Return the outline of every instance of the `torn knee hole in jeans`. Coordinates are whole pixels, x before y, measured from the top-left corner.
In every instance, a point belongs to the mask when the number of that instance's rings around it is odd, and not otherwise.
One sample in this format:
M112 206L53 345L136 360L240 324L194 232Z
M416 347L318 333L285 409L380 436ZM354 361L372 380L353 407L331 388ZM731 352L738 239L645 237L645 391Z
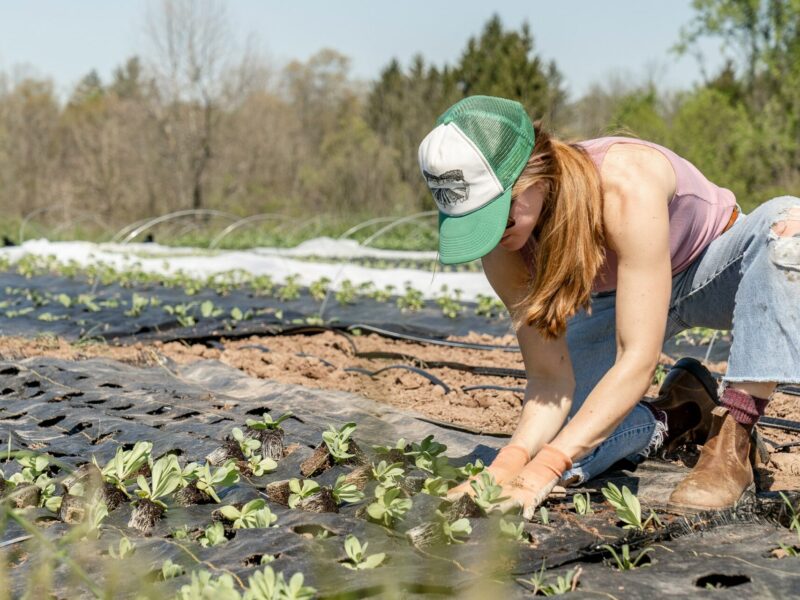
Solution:
M772 262L782 269L800 272L800 206L793 206L782 211L776 221L771 225L769 238L772 242L771 253Z

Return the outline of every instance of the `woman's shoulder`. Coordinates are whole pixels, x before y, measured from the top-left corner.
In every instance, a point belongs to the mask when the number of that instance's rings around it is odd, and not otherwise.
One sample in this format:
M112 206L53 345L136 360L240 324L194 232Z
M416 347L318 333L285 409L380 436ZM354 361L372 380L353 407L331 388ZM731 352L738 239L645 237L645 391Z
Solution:
M600 170L600 174L604 189L607 192L613 189L619 194L636 196L643 185L652 190L654 185L663 192L667 202L675 195L677 184L677 177L673 162L660 145L649 143L620 143L609 145Z

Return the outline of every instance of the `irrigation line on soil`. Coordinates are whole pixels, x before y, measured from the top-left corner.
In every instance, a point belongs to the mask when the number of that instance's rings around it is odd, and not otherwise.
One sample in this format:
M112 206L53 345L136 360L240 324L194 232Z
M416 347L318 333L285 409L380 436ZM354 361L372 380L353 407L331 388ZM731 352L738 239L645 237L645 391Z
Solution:
M406 370L422 376L435 385L441 386L445 394L450 393L451 389L441 380L435 376L419 368L407 365L390 365L374 371L370 371L360 367L348 367L343 370L347 372L356 372L365 374L371 377L375 377L379 374L389 370L397 369Z
M484 390L503 391L507 391L515 393L524 393L526 389L519 387L512 387L493 385L475 385L471 386L464 386L460 389L465 392L469 391Z
M370 351L368 352L359 352L355 355L360 358L371 359L398 359L411 361L423 367L432 368L445 368L469 372L474 374L481 375L526 379L527 375L525 371L520 369L515 369L469 365L464 363L445 361L430 361L422 359L410 354L378 351Z
M486 344L480 344L422 337L415 335L400 333L387 330L370 325L364 324L354 324L346 327L346 331L361 330L368 331L392 339L398 339L420 343L478 350L500 350L506 352L518 352L520 347L514 345L510 346Z
M792 432L800 432L800 422L785 419L763 416L758 419L758 425L771 428L779 429Z
M420 421L426 422L440 427L446 429L476 435L481 435L495 438L506 439L510 438L512 434L488 430L484 430L473 428L463 425L458 425L447 421L443 421L422 415L418 415L414 417Z

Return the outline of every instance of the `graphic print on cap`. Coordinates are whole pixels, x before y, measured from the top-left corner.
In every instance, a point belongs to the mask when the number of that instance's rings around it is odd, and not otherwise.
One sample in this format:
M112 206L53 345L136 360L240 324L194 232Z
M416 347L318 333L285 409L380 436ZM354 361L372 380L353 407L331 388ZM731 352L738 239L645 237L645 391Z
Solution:
M468 200L470 185L466 182L462 169L457 169L448 171L438 176L430 173L423 169L424 176L437 204L441 207L446 208L452 208Z

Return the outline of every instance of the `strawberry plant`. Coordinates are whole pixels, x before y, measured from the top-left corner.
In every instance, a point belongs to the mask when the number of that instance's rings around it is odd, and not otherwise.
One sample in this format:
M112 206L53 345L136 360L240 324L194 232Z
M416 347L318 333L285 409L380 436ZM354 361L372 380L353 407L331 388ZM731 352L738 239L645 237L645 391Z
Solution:
M405 474L404 470L401 463L395 463L389 464L385 461L381 461L376 465L372 465L372 474L374 479L381 485L385 487L393 487L398 486Z
M505 313L505 306L502 301L494 297L482 294L478 294L476 298L477 302L475 313L478 316L483 316L487 318L495 318Z
M126 451L121 447L117 448L114 458L109 461L106 466L101 469L102 474L106 481L116 487L127 496L127 487L135 478L138 472L147 464L150 459L152 448L152 442L138 441L131 450ZM95 458L93 457L93 463L98 466Z
M371 293L367 294L376 301L381 303L385 303L390 299L394 292L396 286L388 285L382 290L375 288Z
M360 502L364 497L364 493L358 489L354 483L347 483L345 475L340 475L337 479L331 491L334 499L337 504L350 503Z
M329 426L329 430L322 433L323 440L333 460L338 463L355 456L347 451L350 449L349 439L357 427L355 423L350 422L345 424L338 431L333 425Z
M615 566L618 571L623 571L636 569L649 553L653 551L652 547L647 547L640 551L635 557L630 552L629 544L624 544L620 549L619 554L611 545L605 544L600 547L606 549L611 555L614 561ZM649 566L648 563L642 566Z
M419 469L434 473L436 468L436 459L447 449L446 445L436 442L433 435L429 435L419 443L412 443L409 451L404 454L413 458L415 466Z
M283 573L275 573L271 567L267 566L263 571L258 571L251 576L248 581L248 589L245 593L243 600L311 600L316 597L317 591L313 588L304 585L304 575L298 571L286 582Z
M416 312L420 310L424 307L424 300L421 292L411 287L410 283L406 282L405 295L398 297L396 303L398 308L405 312Z
M172 562L171 560L167 559L163 563L159 573L159 579L163 581L179 577L185 573L184 568L180 565Z
M241 600L241 596L237 590L232 576L228 574L222 574L218 578L214 578L210 572L205 571L192 571L190 583L182 586L174 600Z
M234 440L239 444L242 453L246 459L252 457L261 446L261 442L258 440L247 436L238 428L234 428L231 433Z
M400 488L396 487L385 488L379 485L375 490L375 501L368 505L366 511L370 518L390 528L393 523L404 518L405 514L412 508L412 500L403 496L403 492Z
M528 541L528 536L524 529L524 522L515 523L501 518L499 521L500 532L502 537L515 541Z
M128 558L134 555L136 548L135 544L127 537L123 536L119 541L116 547L113 545L109 545L108 550L109 555L113 558L120 560Z
M495 483L493 476L488 472L483 472L469 483L475 494L473 498L476 504L486 513L490 511L499 503L508 498L502 495L502 486Z
M368 543L367 541L362 545L358 539L353 535L349 535L345 538L344 545L345 551L348 557L347 561L340 563L345 567L354 570L374 569L382 564L386 557L385 553L378 553L370 555L366 554Z
M140 316L143 311L150 303L149 299L147 297L134 293L131 300L130 308L123 313L127 316L134 317Z
M442 529L446 544L463 543L462 537L467 537L471 534L472 530L471 526L467 518L461 518L451 522L445 514L438 510L436 510L436 517Z
M179 324L183 327L190 327L196 325L196 319L190 312L197 303L195 302L191 302L189 303L182 303L174 306L170 305L164 305L163 307L164 311L171 315L175 316Z
M449 318L457 318L463 309L460 303L461 290L454 290L452 295L449 294L447 286L442 286L441 290L441 294L436 300L436 302L442 310L443 315Z
M254 430L272 430L281 429L280 424L291 417L293 413L289 412L282 415L274 421L270 413L264 413L261 420L249 419L246 420L246 425Z
M335 297L338 303L343 305L348 304L353 304L357 296L356 289L350 280L346 279L340 282L338 290L335 293Z
M278 299L285 301L297 300L300 296L300 287L298 283L299 275L291 275L286 278L284 285L277 294Z
M151 528L163 515L168 506L161 500L174 492L180 484L181 469L175 455L166 455L153 463L151 467L151 475L150 482L142 475L138 475L137 482L138 488L135 492L139 499L136 503L129 522L129 526L145 531Z
M214 547L226 543L227 541L223 524L219 522L216 522L207 527L202 536L198 540L198 541L202 547Z
M236 307L231 309L230 314L231 320L235 323L246 320L252 319L254 314L251 308L243 312L240 308Z
M277 521L277 516L273 514L263 499L255 499L244 504L241 509L232 506L221 507L220 512L225 519L232 522L234 529L267 528Z
M196 478L194 484L197 489L211 497L215 502L220 503L221 501L216 491L216 487L223 487L232 485L239 481L239 474L234 463L230 461L221 467L212 470L208 463L198 468L194 472Z
M288 500L288 504L290 508L296 508L300 501L309 497L319 492L320 488L319 484L311 480L305 480L301 481L295 478L294 478L289 481L290 494Z
M624 485L621 491L614 483L609 482L606 487L602 489L602 493L615 510L619 519L624 522L624 528L630 528L642 531L654 522L660 525L660 521L655 513L651 511L650 515L646 520L642 521L642 514L640 502L636 496Z
M434 477L430 478L425 478L421 492L432 496L439 497L445 496L450 487L449 480L439 477Z
M309 285L309 293L316 301L321 302L325 298L331 279L323 276L320 279L313 282Z
M582 570L578 567L569 571L564 576L557 576L554 582L549 582L545 574L545 567L544 562L540 571L532 576L530 580L524 581L533 587L533 594L543 596L554 596L566 594L576 590Z
M219 316L223 313L223 309L215 306L211 300L206 300L200 304L200 308L201 314L203 318L214 318Z
M250 285L257 295L264 296L268 296L272 294L275 285L273 279L268 275L257 275L251 280Z
M577 493L573 495L572 500L573 508L578 515L584 516L593 513L590 497L588 493L584 494Z

